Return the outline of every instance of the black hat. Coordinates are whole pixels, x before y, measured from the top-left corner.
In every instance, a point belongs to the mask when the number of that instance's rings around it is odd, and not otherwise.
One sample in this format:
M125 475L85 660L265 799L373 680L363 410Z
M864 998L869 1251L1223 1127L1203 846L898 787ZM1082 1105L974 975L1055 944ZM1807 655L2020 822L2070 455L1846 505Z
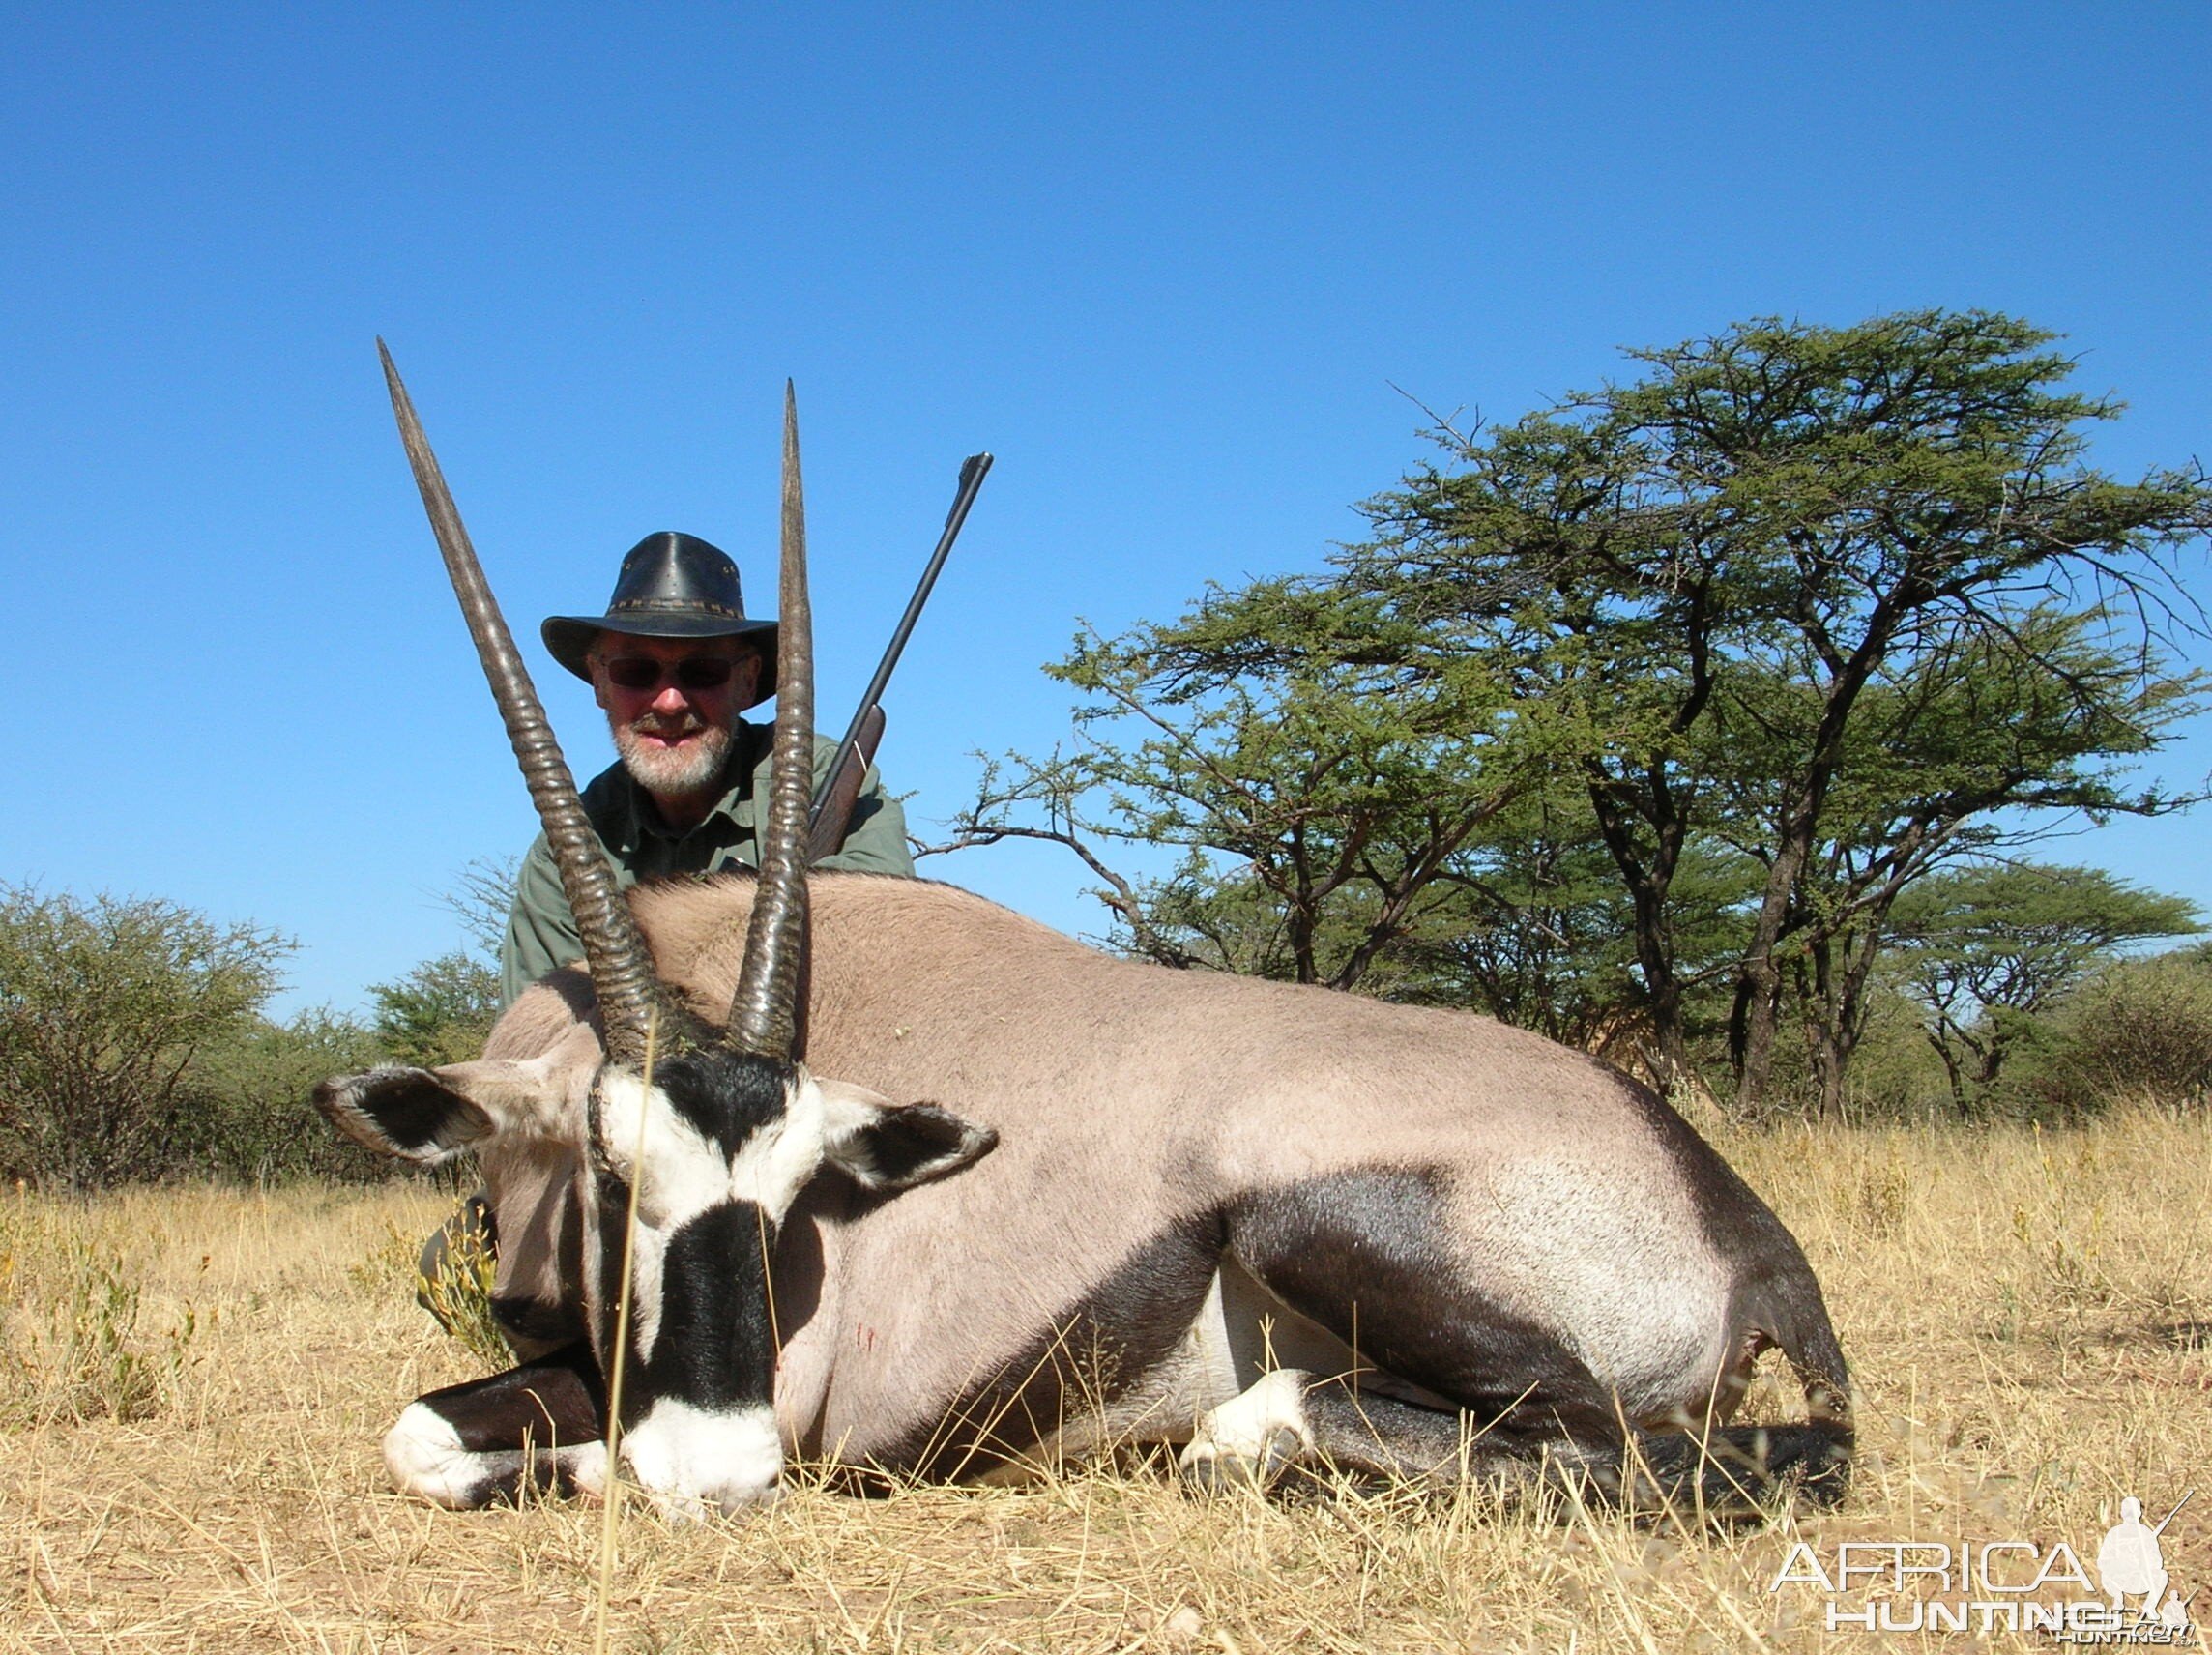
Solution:
M777 622L748 619L744 616L738 567L726 554L701 538L665 530L646 537L625 556L606 614L598 617L549 616L541 624L542 639L555 659L576 676L590 680L587 656L595 636L601 631L658 638L743 638L754 645L762 660L752 706L772 696L775 686Z

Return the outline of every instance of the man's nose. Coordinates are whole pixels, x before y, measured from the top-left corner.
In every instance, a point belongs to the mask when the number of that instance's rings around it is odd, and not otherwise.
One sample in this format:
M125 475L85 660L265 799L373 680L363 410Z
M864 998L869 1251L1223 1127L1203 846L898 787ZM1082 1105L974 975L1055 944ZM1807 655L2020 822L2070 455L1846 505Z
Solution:
M679 713L688 711L689 705L688 697L672 676L663 680L649 704L650 710L659 713Z

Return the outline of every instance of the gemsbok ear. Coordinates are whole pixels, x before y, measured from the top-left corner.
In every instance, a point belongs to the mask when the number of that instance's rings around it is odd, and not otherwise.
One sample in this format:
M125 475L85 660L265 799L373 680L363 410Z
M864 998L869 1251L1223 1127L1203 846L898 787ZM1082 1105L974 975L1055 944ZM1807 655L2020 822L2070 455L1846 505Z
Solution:
M901 1191L952 1175L987 1154L999 1142L995 1129L972 1123L934 1103L898 1104L866 1088L844 1082L815 1079L825 1109L825 1162L839 1167L865 1189L880 1192Z
M320 1083L312 1095L317 1108L337 1130L374 1151L424 1165L434 1165L540 1112L550 1081L543 1060L525 1061L485 1060L430 1069L391 1065Z

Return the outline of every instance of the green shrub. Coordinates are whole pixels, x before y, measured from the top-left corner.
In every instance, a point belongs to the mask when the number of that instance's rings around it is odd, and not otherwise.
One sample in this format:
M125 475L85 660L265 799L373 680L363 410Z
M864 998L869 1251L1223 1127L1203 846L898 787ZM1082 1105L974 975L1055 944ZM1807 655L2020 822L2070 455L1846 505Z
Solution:
M2146 1101L2169 1108L2202 1108L2212 1096L2212 949L2200 946L2154 958L2115 964L2068 1000L2052 1022L2046 1050L2021 1088L2025 1112L2052 1118L2081 1118L2124 1101Z
M332 1131L313 1111L310 1100L314 1086L329 1077L360 1071L387 1059L376 1034L354 1020L323 1008L309 1008L282 1024L260 1019L200 1056L189 1078L189 1090L171 1118L169 1172L263 1184L297 1177L361 1182L393 1176L399 1164L375 1155Z
M496 1013L497 974L484 960L459 951L426 961L396 981L375 986L376 1025L317 1007L279 1023L260 1013L294 944L272 930L218 924L199 913L160 899L53 895L0 884L0 1178L79 1190L189 1176L259 1183L300 1177L351 1181L392 1176L403 1170L339 1138L313 1115L309 1098L317 1082L389 1060L434 1065L477 1057ZM485 915L499 893L500 867L488 863L465 876Z
M456 950L423 962L397 980L373 986L374 1031L390 1060L429 1068L478 1058L498 1015L500 980L496 968L479 956Z
M0 886L0 1175L80 1189L172 1173L174 1122L185 1106L193 1060L205 1047L244 1031L278 981L278 963L293 945L276 933L248 925L221 926L193 911L157 898L45 896L31 887Z

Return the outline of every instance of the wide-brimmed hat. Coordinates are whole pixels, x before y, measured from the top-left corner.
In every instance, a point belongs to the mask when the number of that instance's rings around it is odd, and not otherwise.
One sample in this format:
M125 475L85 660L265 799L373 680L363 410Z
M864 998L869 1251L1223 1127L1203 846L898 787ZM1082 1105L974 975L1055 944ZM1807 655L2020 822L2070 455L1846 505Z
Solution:
M775 687L777 622L745 617L738 569L733 560L709 542L685 534L665 531L647 536L625 556L605 615L594 617L553 616L541 623L541 635L550 653L567 669L589 682L588 653L596 635L603 630L647 637L694 639L742 637L754 645L762 662L751 706L771 697Z

